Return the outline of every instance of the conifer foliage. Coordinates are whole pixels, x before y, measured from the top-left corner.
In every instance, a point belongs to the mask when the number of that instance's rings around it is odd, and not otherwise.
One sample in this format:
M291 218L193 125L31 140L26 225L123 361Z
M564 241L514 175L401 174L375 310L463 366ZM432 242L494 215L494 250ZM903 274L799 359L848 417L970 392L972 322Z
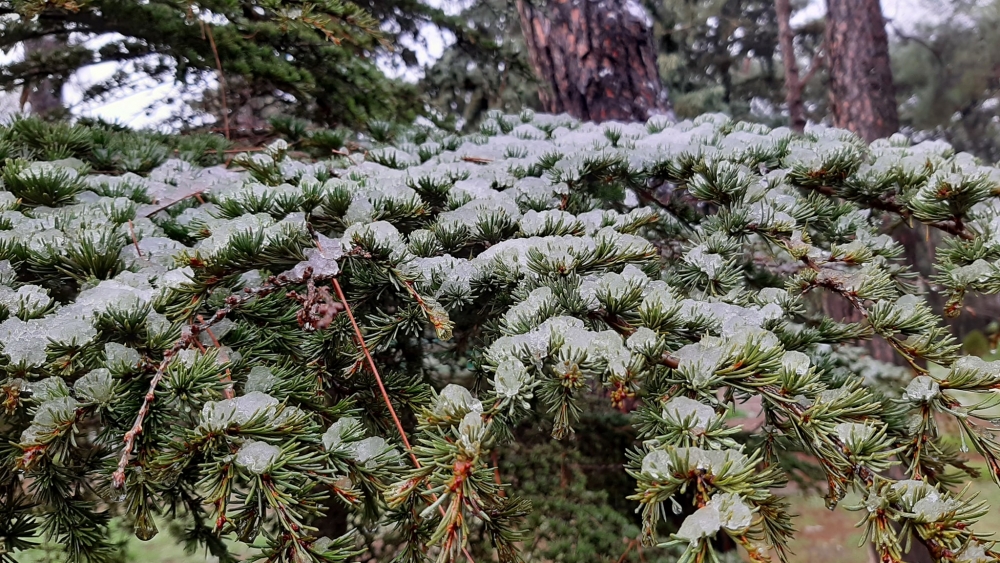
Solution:
M114 74L87 86L81 95L88 102L103 102L148 88L150 80L174 84L177 89L202 93L208 75L218 80L222 95L228 95L227 82L245 96L262 100L287 112L298 112L328 126L346 123L356 127L368 120L402 115L414 109L411 90L387 78L375 65L374 54L380 47L380 24L391 20L376 20L355 3L339 0L155 1L139 2L116 0L0 0L0 14L4 19L0 49L8 54L26 41L48 38L57 40L61 48L44 51L30 49L25 58L9 57L0 63L0 90L58 87L69 81L76 71L95 65L111 63L119 65ZM412 3L380 2L381 10L395 15L391 23L413 26L405 20L423 12Z
M965 293L1000 291L999 172L936 142L912 146L900 136L867 145L846 131L816 128L802 136L711 115L680 123L594 124L527 112L489 117L478 133L463 138L431 130L380 131L396 141L314 162L294 160L284 140L236 158L230 168L183 160L153 137L165 157L126 174L129 148L116 134L80 128L81 144L39 142L65 134L61 126L23 120L0 130L4 160L0 244L2 377L0 558L8 562L42 536L63 546L68 562L114 561L110 520L121 515L141 540L172 522L183 527L184 540L229 561L223 536L251 545L262 561L338 563L377 543L385 561L517 561L533 544L520 522L532 511L493 460L529 426L547 419L554 440L573 440L582 410L594 396L628 412L640 438L628 453L644 544L675 547L682 563L718 560L714 540L726 535L757 561L793 561L786 544L794 533L788 506L775 492L809 466L824 477L831 508L855 491L860 525L884 561L898 561L912 542L922 542L939 562L992 562L998 555L976 522L990 508L956 487L972 474L965 452L973 448L1000 481L1000 448L983 416L993 402L967 399L998 386L1000 365L958 355L958 345L918 294L893 239L878 233L883 212L939 228L951 237L936 280L951 296L949 313L957 313ZM910 370L856 361L848 344L881 337L911 364ZM834 292L861 312L862 322L842 323L819 314L820 292ZM312 523L332 511L350 514L351 531L339 538L320 537ZM730 407L759 399L764 423L751 429L726 420ZM961 429L961 447L941 436L937 424L948 417ZM687 516L674 532L662 525L667 510Z

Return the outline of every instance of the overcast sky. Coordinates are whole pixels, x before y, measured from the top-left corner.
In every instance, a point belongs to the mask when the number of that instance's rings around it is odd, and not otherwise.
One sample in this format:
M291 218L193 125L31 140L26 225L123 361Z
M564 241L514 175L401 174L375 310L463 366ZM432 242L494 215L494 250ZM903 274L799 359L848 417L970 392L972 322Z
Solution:
M151 80L139 81L133 91L122 95L109 103L84 105L80 104L82 90L90 85L110 77L118 68L116 62L90 66L73 76L64 91L65 102L71 106L75 114L98 117L140 128L154 126L183 110L185 104L180 100L172 104L163 104L149 112L150 102L176 96L178 90L173 83L158 83ZM882 0L883 14L901 29L908 30L921 21L932 21L941 15L934 7L939 0ZM413 44L407 46L417 51L419 63L429 65L442 55L443 51L455 38L449 33L443 33L432 26L426 26L421 33L423 45ZM810 0L810 6L796 14L793 23L798 24L822 16L825 10L825 0ZM384 59L378 65L388 74L414 80L418 78L420 74L404 70L390 59ZM447 12L456 13L473 0L426 0L430 5L444 6ZM0 62L10 57L20 57L17 50L9 55L0 54ZM214 76L208 76L207 81L209 87L215 87ZM7 106L17 98L8 97ZM0 117L5 112L0 107Z

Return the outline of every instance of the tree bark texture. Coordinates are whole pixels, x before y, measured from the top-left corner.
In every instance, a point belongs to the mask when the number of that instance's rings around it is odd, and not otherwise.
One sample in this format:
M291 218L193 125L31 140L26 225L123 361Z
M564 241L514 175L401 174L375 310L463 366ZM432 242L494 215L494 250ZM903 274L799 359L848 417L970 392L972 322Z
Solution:
M804 104L802 98L803 85L800 79L800 75L794 47L794 32L791 27L791 17L792 11L791 0L775 0L775 7L779 31L778 36L781 55L784 70L786 103L789 114L789 124L792 130L800 133L804 131L806 123Z
M548 113L566 113L584 121L644 121L657 114L673 117L666 90L660 81L652 37L652 22L638 0L518 0L518 10L532 68L542 84L538 94L543 108Z
M829 76L829 90L835 126L853 131L869 142L888 136L898 131L899 122L889 55L887 34L879 0L827 0L826 33L825 38Z

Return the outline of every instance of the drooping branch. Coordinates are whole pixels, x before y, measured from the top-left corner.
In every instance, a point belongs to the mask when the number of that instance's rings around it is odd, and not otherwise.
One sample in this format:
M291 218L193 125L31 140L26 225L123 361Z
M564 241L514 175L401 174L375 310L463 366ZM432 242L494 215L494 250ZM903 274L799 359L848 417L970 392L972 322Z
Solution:
M227 297L224 306L220 308L208 319L185 327L180 338L165 352L150 383L134 423L124 436L124 447L116 470L113 475L113 487L122 489L126 479L125 474L137 437L142 433L145 421L154 400L157 388L173 358L181 351L195 344L200 334L208 330L236 309L254 299L272 294L292 284L312 279L312 271L308 268L301 279L292 279L285 275L270 276L261 286L254 288L245 288L242 294Z

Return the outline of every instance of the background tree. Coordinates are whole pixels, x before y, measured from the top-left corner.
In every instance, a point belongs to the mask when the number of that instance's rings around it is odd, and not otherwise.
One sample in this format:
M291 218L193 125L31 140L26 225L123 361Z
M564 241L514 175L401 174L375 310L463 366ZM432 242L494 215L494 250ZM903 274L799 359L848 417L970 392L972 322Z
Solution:
M452 120L451 126L477 127L490 110L517 112L524 108L540 109L537 80L529 63L514 0L478 0L455 17L462 22L463 31L444 52L442 57L425 70L425 75L418 85L436 120Z
M49 116L59 113L64 109L62 103L62 90L65 76L52 76L41 72L30 76L26 77L21 86L21 108L27 106L31 113L36 115ZM65 46L65 41L56 36L44 36L39 38L23 41L24 56L27 61L35 61L40 70L44 68L44 60L57 54Z
M79 69L106 62L121 63L120 71L107 80L89 87L83 96L90 100L104 100L148 77L174 82L182 88L203 88L206 80L215 75L224 87L226 76L239 77L244 85L239 95L245 97L271 96L284 102L283 112L308 116L317 123L359 125L368 119L392 116L412 119L416 105L413 87L388 79L375 65L374 56L382 49L377 39L380 24L356 4L335 0L275 3L262 1L173 3L165 1L135 2L104 0L82 3L64 1L8 0L0 1L0 13L7 13L0 48L6 51L27 40L44 41L53 36L66 41L65 48L44 53L33 51L32 56L0 66L0 88L13 89L38 78L60 84ZM85 41L98 35L106 39L96 47Z
M693 117L705 112L720 111L738 118L777 124L782 122L781 111L783 100L781 63L778 59L778 31L776 13L772 2L753 0L661 0L646 3L654 20L660 74L671 93L672 104L679 117ZM817 44L814 27L807 26L801 30L799 45L805 57L810 57ZM825 101L817 107L814 102L807 105L810 118L821 119Z
M668 95L659 78L652 38L652 21L638 0L573 1L567 0L519 0L517 5L523 34L532 66L542 86L538 91L542 109L551 113L567 113L581 119L599 122L610 120L629 121L642 121L653 115L670 113Z
M889 52L888 38L879 0L827 0L825 45L832 118L835 125L852 131L868 141L890 136L900 129Z
M803 132L808 122L807 105L804 97L806 90L813 78L822 68L821 50L817 50L805 71L804 76L800 70L799 57L799 50L796 46L796 40L798 33L792 27L792 21L793 8L791 0L774 0L776 18L778 26L781 57L784 73L785 109L788 115L788 123L793 130L799 133Z
M893 51L893 72L900 101L900 117L904 128L926 137L940 137L951 143L959 150L972 152L989 162L1000 160L1000 129L997 124L998 94L1000 81L1000 2L993 1L953 0L939 5L942 20L932 23L921 23L908 33L901 33Z

